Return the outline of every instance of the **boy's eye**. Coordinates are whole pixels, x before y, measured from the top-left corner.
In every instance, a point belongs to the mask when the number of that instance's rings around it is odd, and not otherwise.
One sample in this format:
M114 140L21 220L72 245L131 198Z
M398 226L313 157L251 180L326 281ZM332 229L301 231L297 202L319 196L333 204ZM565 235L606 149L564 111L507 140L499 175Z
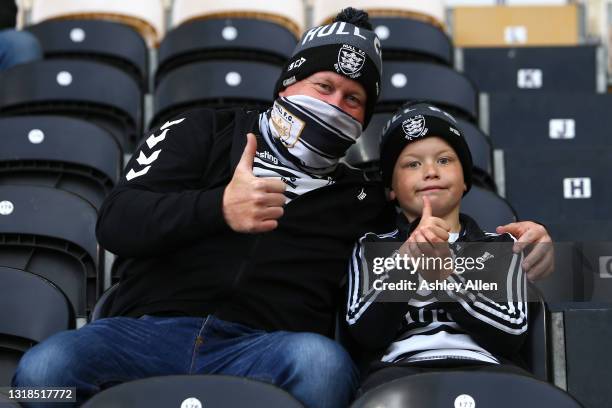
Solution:
M439 163L445 165L443 164L447 164L451 162L450 158L446 157L442 157L438 159L438 161Z
M414 169L419 167L420 163L417 161L411 161L406 164L406 167Z

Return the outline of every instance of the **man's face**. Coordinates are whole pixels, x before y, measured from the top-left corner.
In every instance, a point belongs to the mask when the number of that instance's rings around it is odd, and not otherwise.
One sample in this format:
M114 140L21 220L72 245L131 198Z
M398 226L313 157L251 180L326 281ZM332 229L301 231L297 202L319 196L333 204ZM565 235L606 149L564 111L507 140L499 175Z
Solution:
M427 137L427 138L408 144L400 154L395 164L392 178L390 198L396 199L408 217L411 222L421 215L423 207L423 196L428 195L432 206L432 216L443 217L458 209L463 194L466 190L461 163L457 155L450 145L438 137Z
M313 97L328 103L334 105L342 110L352 116L362 124L364 124L366 100L366 93L362 85L355 81L333 72L329 71L322 71L314 74L306 78L291 85L278 94L280 96L305 95Z

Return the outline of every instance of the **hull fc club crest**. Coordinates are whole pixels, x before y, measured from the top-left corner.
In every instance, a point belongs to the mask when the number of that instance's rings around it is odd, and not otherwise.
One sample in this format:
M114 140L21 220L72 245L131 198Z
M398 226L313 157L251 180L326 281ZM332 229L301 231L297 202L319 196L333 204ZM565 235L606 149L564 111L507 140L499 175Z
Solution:
M406 136L406 140L410 140L426 135L428 130L426 127L425 119L423 115L417 115L402 121L402 128Z
M360 76L365 60L366 55L365 52L357 48L347 44L343 44L338 53L338 62L335 66L336 71L354 79Z

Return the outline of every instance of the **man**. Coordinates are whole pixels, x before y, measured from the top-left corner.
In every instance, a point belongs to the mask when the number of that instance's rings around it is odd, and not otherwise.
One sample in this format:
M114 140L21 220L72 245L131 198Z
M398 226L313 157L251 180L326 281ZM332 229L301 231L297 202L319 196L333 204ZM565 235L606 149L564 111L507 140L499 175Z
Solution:
M346 351L331 339L346 265L354 240L366 231L384 228L393 218L380 184L367 180L361 172L339 163L346 150L355 142L370 119L380 90L381 64L380 43L367 22L367 14L348 8L330 25L313 28L304 34L277 83L275 104L263 114L238 109L190 111L167 122L147 137L127 167L127 175L102 205L98 226L98 239L104 247L117 254L121 281L111 314L119 317L99 320L75 332L60 333L25 354L13 381L18 386L77 386L77 396L82 400L115 383L156 375L179 374L224 374L254 378L283 387L308 407L346 407L358 383L356 370Z

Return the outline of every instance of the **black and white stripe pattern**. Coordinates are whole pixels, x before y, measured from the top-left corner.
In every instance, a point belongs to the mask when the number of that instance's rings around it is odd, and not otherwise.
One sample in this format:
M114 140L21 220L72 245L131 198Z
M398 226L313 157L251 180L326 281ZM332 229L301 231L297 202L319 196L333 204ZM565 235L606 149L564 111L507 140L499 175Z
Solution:
M407 308L400 330L382 357L382 361L389 362L403 361L408 362L444 359L470 359L495 364L499 363L498 359L488 350L475 340L475 335L486 336L501 343L511 338L517 339L526 333L528 322L526 292L526 278L521 268L522 254L497 253L489 262L499 262L491 267L507 269L507 278L504 284L506 297L503 302L492 300L483 293L473 290L465 290L465 276L455 273L448 278L449 282L464 284L460 291L444 291L445 299L436 298L434 293L415 293L408 303ZM402 234L398 229L390 233L381 235L370 233L363 236L355 245L349 265L348 294L346 320L350 327L361 325L368 313L378 316L383 305L375 301L380 293L372 288L372 281L375 277L368 269L364 249L364 242L396 242L403 241ZM360 333L376 332L378 328L372 326L371 318L367 328L361 327ZM498 234L486 234L487 240L495 240ZM439 301L452 302L452 308L447 312L448 305Z
M278 151L275 145L271 142L268 130L269 128L268 119L265 113L261 113L259 123L262 137L258 138L257 155L254 159L253 166L253 173L256 177L277 178L281 179L286 185L285 195L288 203L305 193L309 192L318 188L333 184L336 181L330 176L325 177L321 176L312 175L300 170L297 166L287 160Z

